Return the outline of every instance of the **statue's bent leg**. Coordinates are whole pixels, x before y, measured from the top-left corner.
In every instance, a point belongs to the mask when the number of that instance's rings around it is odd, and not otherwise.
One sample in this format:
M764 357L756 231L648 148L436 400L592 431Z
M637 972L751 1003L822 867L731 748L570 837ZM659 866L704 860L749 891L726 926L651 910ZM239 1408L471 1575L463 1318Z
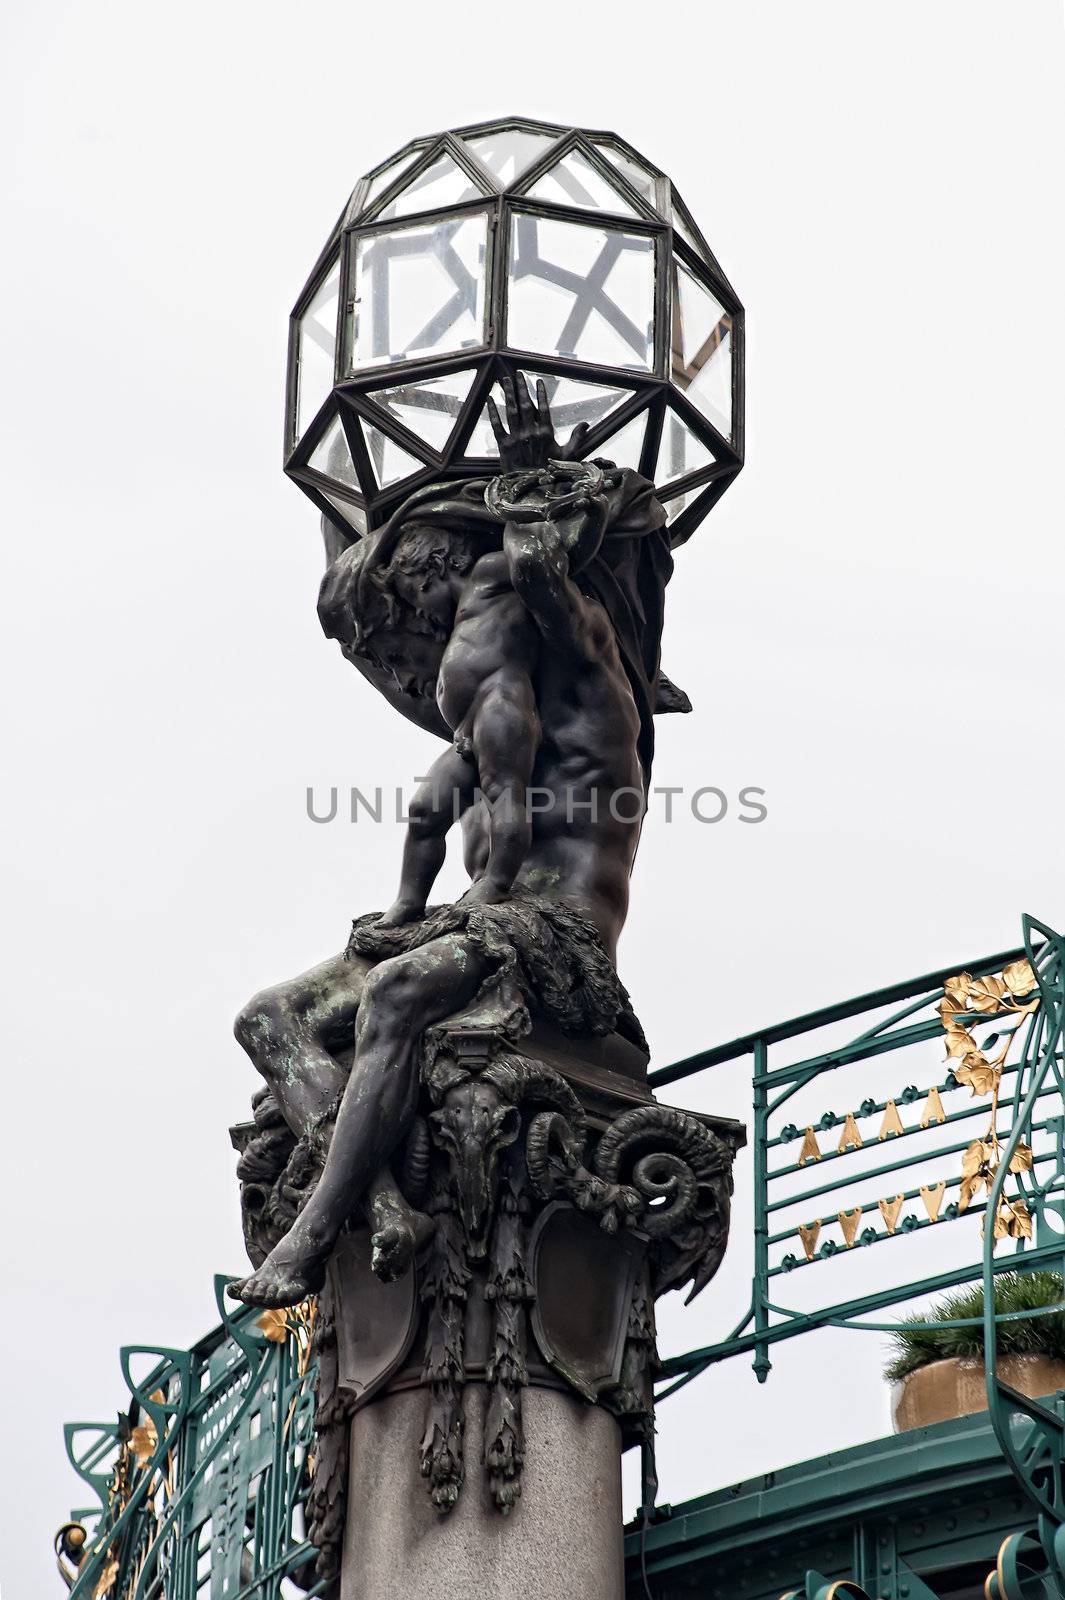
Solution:
M318 1185L290 1229L255 1273L231 1290L248 1303L279 1306L297 1303L323 1282L325 1266L341 1228L410 1127L417 1104L420 1037L426 1028L461 1010L473 999L492 966L464 934L448 934L408 953L381 962L365 976L356 1024L356 1055L337 1118L327 1159Z
M234 1027L236 1037L274 1093L288 1124L298 1136L313 1130L335 1106L345 1085L345 1073L330 1051L352 1045L359 1002L371 962L360 956L349 958L342 954L323 962L302 975L258 993L242 1008Z

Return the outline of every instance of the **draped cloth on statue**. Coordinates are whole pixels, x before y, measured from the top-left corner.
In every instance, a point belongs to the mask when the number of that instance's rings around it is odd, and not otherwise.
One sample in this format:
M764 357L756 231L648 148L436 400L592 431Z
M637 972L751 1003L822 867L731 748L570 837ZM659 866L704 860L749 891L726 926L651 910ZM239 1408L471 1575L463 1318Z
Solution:
M472 1005L476 1007L489 995L507 994L510 1002L500 1020L500 1031L514 1041L531 1031L530 1007L571 1036L602 1036L616 1030L643 1049L647 1045L627 993L593 923L574 905L517 888L500 904L476 904L465 901L428 908L424 917L405 925L381 927L376 913L355 919L346 953L381 960L413 951L450 934L463 934L492 966L492 973Z
M640 720L638 754L648 782L654 747L653 717L658 686L665 589L674 568L664 514L650 481L627 469L609 472L606 496L609 511L600 552L573 579L582 591L602 604L611 622ZM501 545L503 524L485 504L484 495L490 478L481 477L454 484L429 484L408 496L386 524L342 553L326 570L317 608L325 634L340 640L348 655L357 660L360 619L381 602L373 587L373 574L388 564L404 530L414 525L493 535L497 529Z

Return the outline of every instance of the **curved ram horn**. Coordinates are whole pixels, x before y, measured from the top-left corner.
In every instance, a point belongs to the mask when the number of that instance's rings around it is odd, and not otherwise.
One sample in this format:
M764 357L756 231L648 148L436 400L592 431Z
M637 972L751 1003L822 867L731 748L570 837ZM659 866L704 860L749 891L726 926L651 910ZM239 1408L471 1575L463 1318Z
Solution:
M614 1121L602 1136L595 1154L595 1168L600 1175L617 1182L623 1162L627 1157L666 1151L687 1161L700 1186L731 1174L731 1157L725 1144L692 1115L669 1107L649 1105L634 1108Z
M563 1077L546 1063L512 1054L506 1054L498 1057L481 1075L484 1079L494 1084L501 1094L515 1104L527 1101L552 1108L560 1112L578 1129L584 1128L584 1112L577 1095Z
M543 1111L534 1116L528 1129L525 1152L528 1175L535 1192L543 1199L550 1199L557 1191L564 1172L574 1172L579 1164L581 1152L581 1141L574 1131L568 1119L558 1111Z

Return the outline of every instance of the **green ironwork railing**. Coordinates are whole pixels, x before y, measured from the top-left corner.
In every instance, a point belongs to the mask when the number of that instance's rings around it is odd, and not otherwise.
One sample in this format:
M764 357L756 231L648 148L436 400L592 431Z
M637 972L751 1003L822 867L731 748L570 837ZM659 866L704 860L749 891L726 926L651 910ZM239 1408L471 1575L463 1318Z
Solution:
M190 1351L129 1346L121 1351L121 1366L132 1397L129 1412L114 1424L70 1423L64 1431L68 1458L95 1498L55 1536L58 1568L77 1600L272 1600L301 1591L311 1596L325 1592L313 1573L317 1552L305 1537L304 1504L309 1490L313 1431L313 1370L307 1317L228 1312L223 1292L227 1279L218 1277L214 1287L223 1325Z
M991 1418L1000 1447L1040 1519L1037 1534L1019 1533L989 1584L993 1600L1052 1600L1065 1576L1065 1396L1052 1406L1025 1399L998 1377L994 1280L1001 1271L1061 1269L1065 1255L1065 1079L1062 1054L1065 979L1062 938L1034 918L1024 917L1024 945L972 963L962 971L952 966L749 1035L651 1074L655 1087L692 1080L726 1062L750 1058L753 1088L754 1268L749 1309L728 1338L662 1362L657 1399L663 1400L719 1361L750 1353L759 1382L769 1377L773 1344L827 1326L892 1332L900 1323L869 1320L886 1311L967 1281L983 1279L986 1368ZM930 1271L914 1271L914 1243L931 1236L946 1242L953 1259ZM878 1264L875 1286L859 1291L840 1275L872 1248ZM780 1063L781 1049L827 1031L834 1036L820 1050ZM811 1111L811 1094L828 1086L841 1098L837 1109ZM808 1286L806 1306L782 1305L784 1285ZM895 1075L886 1091L871 1080Z

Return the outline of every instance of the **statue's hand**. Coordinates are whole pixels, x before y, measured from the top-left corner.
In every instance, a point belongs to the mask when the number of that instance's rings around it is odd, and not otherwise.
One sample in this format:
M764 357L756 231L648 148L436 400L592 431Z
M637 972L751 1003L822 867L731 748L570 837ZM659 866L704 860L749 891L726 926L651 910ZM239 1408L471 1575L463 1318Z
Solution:
M555 438L544 381L537 379L535 403L523 376L515 382L505 378L502 384L510 433L505 429L494 401L489 397L487 408L499 451L501 465L506 471L543 466L553 459L568 459L574 443L572 438L564 453Z
M554 526L568 559L568 571L572 575L580 571L599 551L606 529L609 507L604 495L586 497L576 505L570 515L555 522Z

